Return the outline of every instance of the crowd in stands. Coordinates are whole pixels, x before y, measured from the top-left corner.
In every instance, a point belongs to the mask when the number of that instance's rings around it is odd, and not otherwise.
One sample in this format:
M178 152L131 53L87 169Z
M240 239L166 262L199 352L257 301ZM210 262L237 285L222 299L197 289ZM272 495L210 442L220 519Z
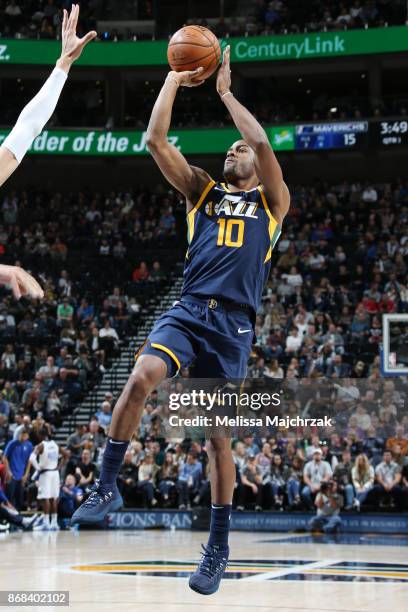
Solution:
M232 36L253 36L258 35L293 34L307 32L329 31L373 27L381 27L405 23L407 12L405 2L398 0L332 0L326 3L319 0L303 3L292 0L254 0L248 14L242 15L238 13L220 19L213 25L202 19L190 18L187 23L198 23L212 28L219 37Z
M288 434L277 428L233 440L237 477L234 507L263 509L312 508L315 495L323 483L335 480L347 510L363 508L406 510L408 483L408 415L404 406L406 382L381 378L378 348L382 338L381 313L408 312L408 185L397 181L393 185L343 184L292 188L292 203L283 234L275 249L272 271L256 321L256 339L247 374L252 378L283 379L293 393L308 390L305 380L314 385L328 379L329 385L319 387L318 402L309 397L306 413L317 418L329 412L336 417L336 427L322 431L298 430ZM40 275L47 294L42 304L15 303L4 291L0 303L0 377L2 392L0 404L0 447L4 450L11 439L35 445L44 423L51 431L104 372L116 350L136 329L141 302L151 286L159 288L166 278L159 264L139 259L135 267L125 267L127 248L146 252L146 244L180 247L185 230L182 203L176 195L159 187L156 193L147 192L88 196L84 194L48 197L44 194L8 194L3 199L0 238L4 256L32 263L34 271L48 270ZM169 413L164 390L155 391L147 402L139 433L132 439L119 479L127 506L187 507L209 504L208 464L202 433L193 428L179 432L176 441L165 434ZM114 401L109 393L86 428L80 425L61 450L61 516L69 516L98 474ZM25 486L6 485L16 506L35 507L35 483L29 482L25 464L18 476ZM94 259L104 262L100 285L89 278ZM285 406L290 415L301 409L294 399ZM87 266L79 268L75 253L80 248ZM109 275L109 261L114 265L116 283Z
M201 17L186 15L186 23L197 23L211 27L219 37L247 35L264 35L348 29L400 24L405 23L407 13L405 0L331 0L327 2L320 0L312 0L306 3L300 3L294 0L255 0L248 6L228 6L229 14L209 23ZM61 8L69 8L72 3L68 0L7 0L2 3L0 14L0 29L3 37L53 39L59 35ZM98 19L119 20L153 19L152 3L148 0L139 2L130 1L118 3L101 0L84 0L81 4L81 24L84 29L96 29ZM128 28L113 28L100 34L102 40L117 40L143 38L142 30L133 25ZM162 32L156 29L155 36L172 34L166 31ZM160 5L155 12L160 21Z
M0 205L0 213L3 221L0 225L0 255L12 263L14 259L21 259L25 265L36 265L36 269L42 271L50 261L54 268L59 269L79 254L92 258L103 259L107 267L110 261L115 264L120 260L125 277L131 273L133 263L138 260L141 251L151 248L173 248L177 245L176 222L183 210L181 197L161 185L153 192L143 187L122 192L96 193L85 190L79 193L51 193L35 189L18 193L13 191L6 193ZM67 297L70 297L71 282L68 282ZM87 258L85 268L90 262Z
M287 122L332 121L341 121L398 117L407 118L408 94L391 90L372 101L365 89L346 88L346 75L343 82L340 78L332 92L321 85L318 90L312 85L310 90L306 77L302 86L295 77L291 84L282 89L279 78L255 79L244 80L239 97L263 125L283 125ZM123 117L114 126L106 106L105 85L103 81L89 81L85 88L82 81L72 80L67 88L61 101L49 124L49 128L84 127L106 127L110 129L123 127L145 131L150 118L151 110L159 93L162 83L157 81L134 81L125 84ZM173 128L232 127L232 119L215 93L215 83L212 81L198 93L188 88L180 88L173 110L172 123ZM0 102L0 124L13 125L22 106L32 98L41 87L41 80L3 78L2 83L4 95Z
M316 496L334 486L342 499L341 506L344 511L408 511L408 413L405 406L406 380L401 383L372 376L363 381L345 380L340 385L332 379L325 392L314 387L306 410L302 410L297 400L287 400L281 414L325 414L334 417L334 424L318 431L312 427L285 428L265 426L257 431L244 432L233 440L233 452L236 471L234 506L237 510L312 511ZM174 438L169 424L168 393L177 387L177 380L161 387L149 397L139 433L131 440L117 481L127 507L155 507L189 509L195 506L208 507L210 500L209 470L203 431L198 428L178 429ZM108 430L112 415L113 395L108 393L87 427L80 424L61 449L60 474L62 483L59 510L61 518L69 518L98 477ZM14 453L27 448L18 476L25 488L24 492L14 476L4 485L15 507L36 510L36 482L30 481L29 456L45 421L39 417L22 416L7 428L2 417L3 428L18 444L9 442L0 458L0 464L15 466ZM187 408L182 416L192 416Z
M44 288L45 298L41 301L13 300L9 291L1 289L0 302L0 449L4 449L14 440L11 448L18 458L10 463L14 472L6 487L17 509L37 497L24 478L29 451L39 442L41 432L45 426L52 433L85 395L98 383L120 350L135 333L143 305L149 296L156 293L167 280L158 260L128 259L136 247L142 249L154 241L156 250L174 240L175 222L168 205L169 197L158 192L155 197L149 194L149 207L143 205L143 193L76 194L66 195L33 192L6 192L1 203L0 248L2 262L20 265L32 270Z
M408 98L405 94L386 95L371 101L366 91L344 90L345 85L339 80L334 93L324 89L324 84L320 84L318 92L310 90L306 84L302 90L294 78L291 89L282 91L279 80L268 76L266 79L256 79L244 80L239 97L240 101L250 109L263 126L276 124L283 125L287 122L341 121L398 117L407 118ZM188 88L183 88L179 91L172 114L172 125L176 128L200 128L204 126L213 128L234 127L231 117L216 95L213 87L207 86L199 95ZM151 110L160 90L161 84L149 82L144 84L140 83L129 84L125 98L125 122L128 128L145 130L148 124Z
M381 314L408 311L408 272L407 268L408 242L408 189L406 184L376 186L344 183L338 186L294 190L289 215L285 221L285 233L277 245L274 266L256 323L256 334L263 353L258 361L250 367L250 371L273 377L279 376L279 369L283 367L286 376L290 371L296 376L329 376L362 378L379 374L379 346L382 336Z

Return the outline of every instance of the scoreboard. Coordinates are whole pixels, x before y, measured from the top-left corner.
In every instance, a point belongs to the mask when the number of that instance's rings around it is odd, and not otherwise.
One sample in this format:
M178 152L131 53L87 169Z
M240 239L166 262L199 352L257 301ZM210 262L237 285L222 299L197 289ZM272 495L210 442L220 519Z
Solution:
M270 128L271 134L271 142L276 150L307 151L354 150L395 148L404 146L408 147L408 119L392 120L356 120L333 122L307 123Z
M342 149L347 149L351 150L364 148L368 146L369 125L368 121L351 121L347 122L318 123L308 124L298 124L295 128L295 150L319 150Z
M374 147L386 147L388 148L408 145L408 120L396 120L373 122L371 124L371 133L370 144Z

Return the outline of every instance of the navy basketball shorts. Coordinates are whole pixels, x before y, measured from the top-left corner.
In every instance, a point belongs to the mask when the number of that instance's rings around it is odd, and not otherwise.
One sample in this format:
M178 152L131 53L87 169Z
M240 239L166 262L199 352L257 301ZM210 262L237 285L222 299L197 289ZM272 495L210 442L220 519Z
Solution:
M197 378L215 378L244 379L247 372L247 365L254 335L250 314L244 310L225 308L214 299L201 299L194 297L185 296L157 320L145 344L136 356L151 354L161 358L167 363L167 376L172 377L182 368L194 365L190 376Z

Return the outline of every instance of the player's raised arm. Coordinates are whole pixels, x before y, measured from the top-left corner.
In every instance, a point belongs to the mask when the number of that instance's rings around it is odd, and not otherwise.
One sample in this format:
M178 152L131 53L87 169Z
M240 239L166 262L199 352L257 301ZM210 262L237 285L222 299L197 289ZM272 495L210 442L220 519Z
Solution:
M197 199L210 181L210 176L203 170L189 165L182 153L173 145L169 143L167 138L170 125L173 105L179 86L195 87L203 83L199 79L201 68L195 71L177 72L171 71L167 77L154 106L147 131L147 145L149 150L166 179L178 190L185 195L187 202L187 210L191 209Z
M290 203L290 197L288 189L283 179L282 170L270 144L266 132L255 118L234 96L230 90L231 84L230 55L229 45L224 52L222 65L218 71L216 87L221 99L227 108L234 122L242 137L255 153L255 166L258 177L263 185L277 221L281 224L288 211Z
M0 187L16 169L30 147L35 137L39 135L53 113L57 104L71 66L74 61L79 58L86 44L96 37L96 32L92 31L82 38L77 38L76 31L79 13L79 5L73 4L69 17L65 9L63 13L62 36L62 52L53 71L41 89L22 111L13 129L0 148Z

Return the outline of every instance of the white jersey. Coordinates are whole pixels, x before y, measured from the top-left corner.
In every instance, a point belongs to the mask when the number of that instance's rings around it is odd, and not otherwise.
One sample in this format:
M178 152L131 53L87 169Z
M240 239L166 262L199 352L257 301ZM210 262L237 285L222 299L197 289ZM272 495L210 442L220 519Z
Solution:
M42 442L43 448L43 452L39 456L38 462L41 471L44 470L56 470L58 466L59 448L57 444L52 440L46 440Z
M58 470L59 446L53 441L42 441L43 451L40 456L39 454L38 462L40 469L40 474L38 482L38 488L37 499L58 499L60 487L60 478Z

